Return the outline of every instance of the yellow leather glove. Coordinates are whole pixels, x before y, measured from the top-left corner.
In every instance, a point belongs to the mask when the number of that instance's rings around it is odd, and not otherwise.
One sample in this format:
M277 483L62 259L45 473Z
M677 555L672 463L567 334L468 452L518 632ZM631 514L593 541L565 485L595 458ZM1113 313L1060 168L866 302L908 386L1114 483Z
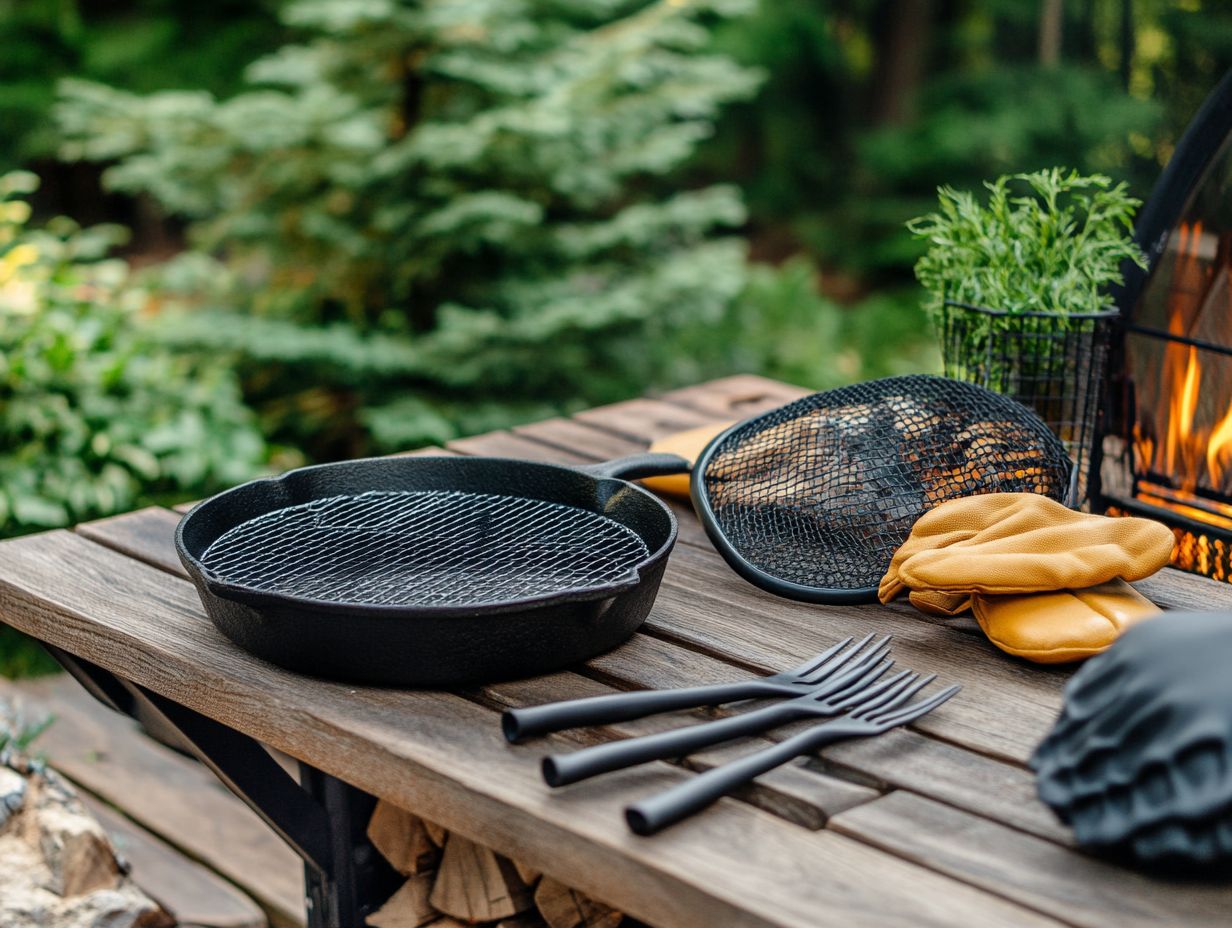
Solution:
M1152 575L1168 563L1173 548L1173 535L1164 525L1142 518L1115 518L1075 512L1046 497L1025 492L973 496L947 501L919 518L906 542L897 550L880 585L879 598L887 603L906 590L940 593L1001 595L1087 588L1117 578L1133 581Z
M1085 659L1105 650L1130 626L1158 614L1161 610L1124 581L1119 579L1085 589L1004 596L975 595L971 597L972 610L980 626L993 644L1005 652L1040 663L1062 663Z
M896 553L879 589L881 601L888 602L908 589L914 606L934 615L957 615L970 607L991 642L1004 651L1036 662L1057 663L1082 659L1105 650L1125 628L1160 611L1123 581L1147 578L1168 563L1174 542L1168 528L1145 519L1116 519L1074 512L1047 498L1034 494L992 494L947 501L918 520L908 540Z
M674 453L694 463L701 452L714 437L731 426L733 422L721 422L703 426L666 436L651 443L648 450L653 452ZM670 495L686 501L690 500L690 473L685 473L656 477L644 478L641 482L654 492Z

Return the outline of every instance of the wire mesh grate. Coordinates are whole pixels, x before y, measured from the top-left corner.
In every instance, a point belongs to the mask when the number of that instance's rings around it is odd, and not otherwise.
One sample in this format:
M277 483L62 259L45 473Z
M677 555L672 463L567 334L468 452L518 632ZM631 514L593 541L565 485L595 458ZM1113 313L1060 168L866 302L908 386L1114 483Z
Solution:
M630 578L636 565L650 554L640 535L610 518L575 507L526 498L458 491L374 491L361 494L331 497L274 511L247 521L221 535L202 555L202 564L212 577L250 589L335 603L418 606L474 606L534 598L569 590L599 587Z
M702 480L718 528L743 559L773 577L819 590L860 590L876 588L893 555L920 516L947 499L992 492L1034 492L1065 502L1070 486L1070 463L1062 444L1033 412L1012 400L972 384L924 375L912 375L862 383L810 396L751 421L731 432L711 455Z
M1064 314L1037 312L1011 313L947 301L943 309L939 327L946 376L972 382L1011 397L1032 408L1062 441L1079 473L1079 500L1086 496L1087 473L1104 383L1104 373L1111 335L1119 315L1114 311L1086 314Z

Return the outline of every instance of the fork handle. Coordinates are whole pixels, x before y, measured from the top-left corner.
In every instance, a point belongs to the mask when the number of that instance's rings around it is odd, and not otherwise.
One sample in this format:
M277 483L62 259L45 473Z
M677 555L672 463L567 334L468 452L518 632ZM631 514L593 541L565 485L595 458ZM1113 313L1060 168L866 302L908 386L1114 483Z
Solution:
M625 809L626 820L631 830L640 835L651 835L707 806L734 789L806 752L856 735L861 733L840 721L810 729L763 750L696 775L656 795L632 804Z
M777 686L757 680L668 690L646 690L584 698L525 708L509 709L502 714L502 730L509 741L515 743L529 737L581 726L598 725L626 721L668 711L714 705L761 696L783 694Z
M797 717L799 711L789 703L777 703L762 709L710 722L684 727L649 735L598 745L568 754L545 756L542 769L545 781L551 786L562 786L603 773L650 761L684 756L699 749L749 734L755 734Z

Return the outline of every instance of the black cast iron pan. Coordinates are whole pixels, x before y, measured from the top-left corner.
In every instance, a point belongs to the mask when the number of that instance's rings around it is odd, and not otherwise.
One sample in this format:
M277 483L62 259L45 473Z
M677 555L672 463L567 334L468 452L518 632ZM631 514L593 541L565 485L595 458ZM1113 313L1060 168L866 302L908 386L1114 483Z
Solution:
M415 686L441 686L523 677L559 669L611 648L633 634L649 612L678 531L667 505L629 479L686 471L689 462L673 455L644 454L582 468L496 458L414 457L368 459L307 467L239 486L200 503L180 521L176 547L212 621L227 637L257 656L296 671L348 681Z

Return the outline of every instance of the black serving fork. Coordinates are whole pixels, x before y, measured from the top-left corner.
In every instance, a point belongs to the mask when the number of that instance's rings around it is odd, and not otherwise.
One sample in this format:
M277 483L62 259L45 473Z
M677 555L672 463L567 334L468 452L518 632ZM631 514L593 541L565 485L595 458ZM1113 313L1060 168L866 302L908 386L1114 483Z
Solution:
M541 764L545 781L551 786L562 786L603 773L654 760L682 757L706 747L744 736L762 733L771 728L802 718L835 716L855 709L900 683L908 674L902 673L878 683L894 662L884 657L885 649L881 648L866 655L841 674L815 686L803 695L753 711L714 721L594 746L571 753L547 756Z
M574 727L622 722L668 711L722 704L742 700L764 697L797 696L809 688L836 677L860 655L883 651L889 644L890 636L886 636L874 643L870 633L853 647L848 649L854 638L849 637L793 669L763 678L732 683L666 690L645 690L564 701L533 707L506 710L502 715L502 730L510 742Z
M913 696L935 679L935 674L918 680L913 673L847 715L813 727L764 750L699 774L657 795L633 804L625 809L626 820L631 830L640 835L651 835L703 808L737 787L798 756L844 739L876 735L916 720L945 702L961 689L955 684L930 697L908 705Z

